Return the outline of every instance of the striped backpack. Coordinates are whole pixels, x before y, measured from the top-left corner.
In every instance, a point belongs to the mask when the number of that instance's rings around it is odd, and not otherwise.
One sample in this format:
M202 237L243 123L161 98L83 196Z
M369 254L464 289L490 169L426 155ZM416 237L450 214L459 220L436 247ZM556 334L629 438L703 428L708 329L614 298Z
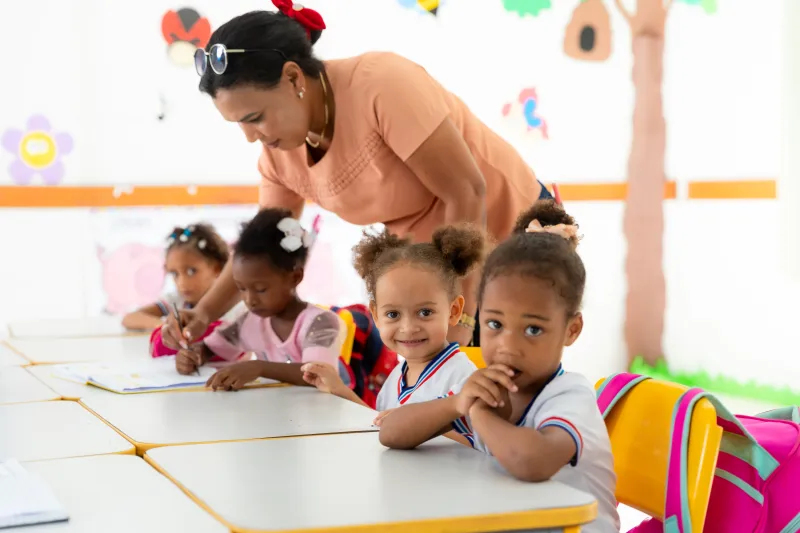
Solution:
M688 508L687 485L687 470L688 436L692 410L700 398L707 398L717 411L717 422L723 432L703 533L800 533L800 407L788 407L771 411L755 416L732 415L717 398L698 388L691 388L681 395L673 410L672 439L668 463L670 471L666 488L665 518L664 524L653 518L630 531L638 533L692 533ZM609 414L618 400L639 383L649 377L621 372L606 379L598 391L598 406L604 417Z

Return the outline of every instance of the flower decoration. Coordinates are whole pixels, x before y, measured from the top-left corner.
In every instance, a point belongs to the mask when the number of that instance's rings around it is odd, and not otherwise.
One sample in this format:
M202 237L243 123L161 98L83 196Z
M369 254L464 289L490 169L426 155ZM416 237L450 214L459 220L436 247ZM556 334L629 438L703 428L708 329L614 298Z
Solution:
M515 103L507 103L503 106L502 113L503 117L508 117L512 115L518 121L520 116L524 123L524 127L527 133L537 129L545 140L549 138L547 123L544 118L539 115L539 99L535 88L529 87L521 90Z
M53 133L49 120L42 115L36 115L29 118L25 130L11 129L5 131L0 142L3 148L18 157L10 164L9 173L15 184L22 185L30 184L34 176L40 175L46 185L56 185L62 180L65 170L61 157L70 153L73 148L73 139L69 134L61 132Z
M305 231L298 220L287 217L278 222L277 228L284 233L284 237L280 243L281 247L290 253L296 251L302 247L310 247L313 241L313 235Z

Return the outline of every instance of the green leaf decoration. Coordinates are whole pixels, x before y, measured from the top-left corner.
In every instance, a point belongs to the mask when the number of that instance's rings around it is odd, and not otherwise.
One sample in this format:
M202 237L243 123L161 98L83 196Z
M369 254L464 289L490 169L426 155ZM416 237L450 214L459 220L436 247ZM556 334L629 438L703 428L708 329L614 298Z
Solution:
M786 387L776 387L757 383L753 381L741 382L732 378L718 375L712 376L703 371L691 373L670 370L663 359L658 361L655 366L648 365L641 357L636 357L630 367L630 372L648 376L652 378L675 382L690 387L698 387L707 391L779 405L800 405L800 391L794 391Z
M546 9L550 9L552 6L551 0L503 0L503 5L506 11L516 13L521 17L528 16L538 16L540 12Z
M717 0L679 0L684 3L690 5L694 5L702 7L707 14L711 14L716 13L717 9Z

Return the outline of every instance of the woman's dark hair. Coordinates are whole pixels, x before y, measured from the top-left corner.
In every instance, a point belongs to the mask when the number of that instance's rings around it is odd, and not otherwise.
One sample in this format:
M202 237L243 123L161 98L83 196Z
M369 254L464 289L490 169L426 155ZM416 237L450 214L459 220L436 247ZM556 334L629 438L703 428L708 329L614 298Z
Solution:
M206 48L206 52L215 44L223 44L229 49L244 49L250 52L228 54L228 64L224 74L218 75L209 67L200 79L199 90L215 98L218 91L236 86L252 86L268 89L277 85L281 77L284 64L288 61L296 63L308 77L319 78L323 69L323 63L313 55L312 45L320 38L322 32L317 30L311 31L310 36L300 23L280 12L262 11L254 11L236 17L227 22L214 31Z
M410 239L401 238L385 230L377 235L365 233L360 243L354 247L354 266L359 275L364 278L371 301L375 301L375 292L377 280L389 270L402 264L412 264L435 271L440 275L445 288L452 299L456 296L456 281L465 275L483 260L487 246L485 234L480 230L470 225L440 227L433 234L431 242L419 243L412 243Z
M268 208L261 210L253 219L243 225L238 241L234 245L234 256L242 258L257 258L265 260L277 269L288 272L304 265L308 255L308 249L304 244L292 253L281 246L281 241L288 236L278 226L281 221L286 218L293 219L292 214L289 210Z
M166 251L167 255L172 250L178 248L190 248L195 250L209 261L217 263L221 269L226 263L229 257L229 249L228 245L216 231L212 225L203 223L199 223L185 227L175 227L172 232L167 238L168 244Z
M559 205L552 200L540 200L518 217L511 236L494 250L486 260L479 289L479 306L482 299L486 285L493 279L500 276L514 274L549 281L565 302L570 316L578 311L582 300L586 278L584 265L576 250L579 238L573 235L568 239L559 234L546 232L528 232L527 230L532 221L537 220L542 227L564 225L577 226L574 219Z

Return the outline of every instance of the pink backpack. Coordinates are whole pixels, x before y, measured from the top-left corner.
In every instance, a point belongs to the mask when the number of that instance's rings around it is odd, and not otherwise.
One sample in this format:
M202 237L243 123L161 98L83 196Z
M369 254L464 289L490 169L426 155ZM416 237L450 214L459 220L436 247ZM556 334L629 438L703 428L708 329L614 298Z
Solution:
M633 529L637 533L692 533L687 500L687 451L691 413L697 401L706 397L713 405L717 413L717 422L723 430L719 453L703 533L800 533L800 407L788 407L771 411L755 416L732 415L717 398L699 388L691 388L679 398L674 408L666 499L664 524L654 518ZM618 400L639 383L650 378L634 374L622 373L607 378L597 392L598 407L605 418Z

